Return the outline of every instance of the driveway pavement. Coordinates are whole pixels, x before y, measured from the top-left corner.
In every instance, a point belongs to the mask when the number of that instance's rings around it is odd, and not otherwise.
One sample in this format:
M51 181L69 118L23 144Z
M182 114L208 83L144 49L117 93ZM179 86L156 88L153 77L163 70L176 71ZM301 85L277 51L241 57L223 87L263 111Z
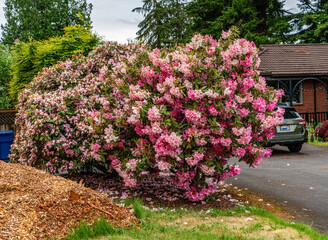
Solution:
M279 203L287 207L290 212L295 215L296 219L311 225L320 231L328 233L328 147L316 146L304 144L300 153L290 153L286 147L273 147L273 153L271 157L264 159L263 163L256 169L250 168L245 165L240 164L243 168L241 174L228 181L235 185L252 190L274 198Z

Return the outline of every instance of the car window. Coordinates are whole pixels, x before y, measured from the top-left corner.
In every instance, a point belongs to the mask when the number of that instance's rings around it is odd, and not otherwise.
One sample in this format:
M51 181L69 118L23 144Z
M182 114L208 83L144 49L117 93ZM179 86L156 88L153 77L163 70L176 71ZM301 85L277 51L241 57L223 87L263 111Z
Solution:
M296 111L288 110L286 108L286 110L283 117L286 119L298 118L302 118L301 117Z

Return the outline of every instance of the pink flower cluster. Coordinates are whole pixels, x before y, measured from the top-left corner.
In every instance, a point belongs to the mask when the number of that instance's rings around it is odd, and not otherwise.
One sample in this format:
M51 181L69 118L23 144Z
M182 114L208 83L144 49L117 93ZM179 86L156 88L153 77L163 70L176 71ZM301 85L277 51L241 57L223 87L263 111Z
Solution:
M133 44L121 45L109 42L97 47L88 57L73 57L68 63L60 63L39 73L19 97L17 124L19 129L12 147L11 161L46 169L52 172L66 169L73 171L84 166L100 166L110 172L117 171L127 186L135 187L138 179L150 173L156 173L170 177L175 184L185 190L187 197L193 201L200 201L215 191L217 182L240 173L241 167L228 165L229 158L235 157L256 168L261 162L263 157L267 157L272 153L262 147L261 142L273 137L273 127L281 123L283 110L274 110L279 97L284 93L266 87L266 83L258 73L259 59L255 44L244 39L233 39L234 33L228 30L218 42L209 36L195 35L189 44L168 50L150 49L146 44Z

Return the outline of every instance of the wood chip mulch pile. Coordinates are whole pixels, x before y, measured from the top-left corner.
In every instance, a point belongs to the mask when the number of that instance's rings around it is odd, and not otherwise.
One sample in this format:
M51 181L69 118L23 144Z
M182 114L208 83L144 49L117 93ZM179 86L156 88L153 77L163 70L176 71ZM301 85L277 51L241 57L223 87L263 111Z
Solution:
M14 239L48 239L50 238L63 239L72 228L84 220L91 224L96 218L103 217L107 218L110 223L116 226L130 226L138 221L128 208L120 206L114 203L105 195L84 186L82 181L79 183L55 176L34 168L0 161L0 235L1 240Z

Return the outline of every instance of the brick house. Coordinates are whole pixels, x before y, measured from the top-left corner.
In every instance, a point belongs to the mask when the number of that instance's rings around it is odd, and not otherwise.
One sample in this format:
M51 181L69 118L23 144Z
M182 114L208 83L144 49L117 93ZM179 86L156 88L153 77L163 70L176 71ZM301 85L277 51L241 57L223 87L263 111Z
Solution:
M328 44L290 44L280 45L277 44L273 45L260 45L260 56L261 60L260 69L261 75L266 78L268 85L285 90L285 95L281 101L288 102L295 107L300 114L308 120L314 119L321 121L328 119L328 104L327 100L328 80Z

